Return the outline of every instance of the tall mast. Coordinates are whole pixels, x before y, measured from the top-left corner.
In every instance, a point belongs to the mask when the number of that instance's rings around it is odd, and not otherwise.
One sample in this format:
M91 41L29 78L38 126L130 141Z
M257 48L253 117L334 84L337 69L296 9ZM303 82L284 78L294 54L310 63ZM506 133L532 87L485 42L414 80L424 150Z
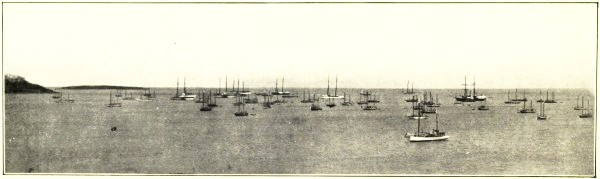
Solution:
M476 96L476 92L475 85L476 85L475 81L475 77L474 76L473 87L473 96Z
M239 93L240 92L239 87L240 86L239 83L240 81L238 77L237 83L238 87L237 85L237 93Z
M227 92L227 76L226 74L225 87L225 92Z
M222 83L221 79L219 79L219 86L218 91L219 89L218 93L220 94L221 92L221 88L220 84Z
M284 91L284 78L282 78L282 89L281 87L283 93Z
M184 77L184 82L183 93L187 93L186 90L186 77Z
M276 78L276 87L275 92L278 92L278 80Z
M468 92L466 80L467 79L465 74L464 81L464 85L463 83L464 87L464 95L462 96L466 97L467 95L467 90Z
M177 78L177 84L175 97L176 97L180 94L178 94L178 89L179 81Z
M329 82L330 80L328 75L328 80L327 93L328 98L330 95L329 90L330 86L329 88Z
M334 95L335 96L337 97L337 85L338 81L338 77L336 74L336 83Z
M235 80L233 80L232 85L232 92L235 92Z
M407 81L407 83L406 92L409 93L409 82L411 81Z

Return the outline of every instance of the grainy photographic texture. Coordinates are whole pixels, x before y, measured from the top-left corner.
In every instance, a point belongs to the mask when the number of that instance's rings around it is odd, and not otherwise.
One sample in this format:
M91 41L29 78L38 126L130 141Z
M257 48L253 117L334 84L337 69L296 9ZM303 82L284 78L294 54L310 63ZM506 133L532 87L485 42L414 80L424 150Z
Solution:
M595 175L595 115L597 20L597 3L3 3L3 52L4 100L3 133L5 174L41 173L112 174L247 174L266 175L275 174L398 175L473 176L576 176L591 177Z

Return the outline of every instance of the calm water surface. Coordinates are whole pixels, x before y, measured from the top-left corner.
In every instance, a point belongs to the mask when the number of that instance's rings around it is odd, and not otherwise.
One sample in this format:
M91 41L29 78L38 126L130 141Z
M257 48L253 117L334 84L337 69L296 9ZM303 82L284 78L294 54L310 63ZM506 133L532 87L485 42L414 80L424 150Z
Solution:
M410 113L410 104L403 101L406 96L399 90L373 90L380 100L378 111L363 111L358 105L329 108L322 102L323 111L309 111L310 104L300 103L302 89L291 89L300 92L300 98L288 99L289 103L276 105L271 109L264 109L258 104L247 104L248 112L256 115L245 117L234 117L234 99L217 99L220 106L209 112L199 112L200 104L189 101L169 101L175 89L159 89L155 101L122 101L122 108L107 108L109 90L65 90L76 103L54 103L50 94L5 94L5 170L9 173L62 173L215 174L347 174L456 175L594 175L595 119L580 119L577 115L581 112L573 110L577 96L585 96L594 105L593 95L585 90L553 90L559 103L546 105L546 113L549 119L545 121L536 120L536 114L520 114L516 111L523 106L503 104L506 99L506 90L477 90L488 97L489 111L472 110L478 103L454 105L452 96L461 90L432 90L443 104L439 109L440 128L450 136L449 140L440 142L410 143L403 134L416 131L417 121L408 119L404 116ZM358 101L359 89L340 89L352 96L353 101ZM422 129L431 130L435 125L432 119L422 121ZM538 98L539 90L528 89L529 98ZM325 89L317 89L320 94L324 93ZM117 131L111 131L111 127L117 127Z

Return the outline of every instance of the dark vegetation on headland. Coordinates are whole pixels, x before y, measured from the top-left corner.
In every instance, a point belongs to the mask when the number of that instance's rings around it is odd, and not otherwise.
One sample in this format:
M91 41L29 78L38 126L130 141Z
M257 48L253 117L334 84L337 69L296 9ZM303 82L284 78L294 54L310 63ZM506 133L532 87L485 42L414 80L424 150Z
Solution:
M109 89L128 90L141 90L146 89L148 88L137 87L119 86L101 85L84 85L80 86L73 86L63 87L59 89L73 89L80 90L97 89Z
M4 77L5 77L4 84L4 92L7 93L55 93L55 91L51 90L39 85L30 83L23 78L23 77L15 75L6 74Z

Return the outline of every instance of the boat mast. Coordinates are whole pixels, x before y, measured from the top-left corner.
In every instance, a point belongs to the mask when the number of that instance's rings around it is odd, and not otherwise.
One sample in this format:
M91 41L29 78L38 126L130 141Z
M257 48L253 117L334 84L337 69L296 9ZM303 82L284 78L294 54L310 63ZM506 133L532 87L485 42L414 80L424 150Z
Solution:
M284 91L284 78L282 78L282 89L281 87L282 90L282 94Z
M329 82L330 80L328 75L328 80L327 93L328 98L330 95L329 91L330 85L329 87Z
M220 94L221 92L221 88L220 84L222 83L221 79L219 79L219 86L218 91L219 89L218 93Z
M276 78L276 87L275 92L279 93L278 92L278 80Z
M184 76L184 82L183 93L186 94L187 93L186 90L186 79Z
M239 81L240 81L238 77L237 83L238 87L237 85L237 92L239 95L240 90L239 89L240 84L239 86Z
M227 93L227 76L226 74L225 87L225 93Z
M475 78L474 76L473 87L473 96L476 96L476 91L475 86L476 82L475 84ZM474 97L474 99L475 99L475 98Z
M178 89L179 81L177 78L177 84L175 97L179 96L178 95Z
M338 79L338 75L336 75L336 84L335 89L334 96L337 97L337 87Z
M465 97L469 94L467 94L468 92L466 80L467 79L465 74L464 81L464 85L463 83L464 87L464 93L463 97Z

